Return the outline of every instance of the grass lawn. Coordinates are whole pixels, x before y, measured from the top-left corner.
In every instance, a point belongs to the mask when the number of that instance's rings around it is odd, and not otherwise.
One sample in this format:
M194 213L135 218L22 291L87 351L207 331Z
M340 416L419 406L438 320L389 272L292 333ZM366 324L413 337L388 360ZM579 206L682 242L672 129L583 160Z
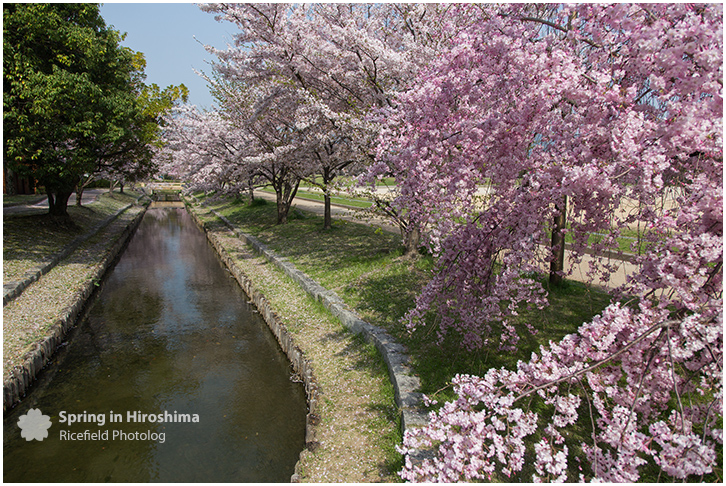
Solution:
M637 230L631 229L623 229L621 236L617 238L618 246L617 250L627 255L637 254L641 254L645 251L647 244L638 234ZM365 209L369 208L373 205L370 201L363 199L350 197L340 194L331 197L331 203L339 205ZM296 193L296 197L300 197L317 201L325 201L322 192L308 191L300 188ZM591 234L588 238L588 243L591 245L601 242L606 235L598 234ZM572 243L573 239L572 234L566 234L566 243ZM274 191L269 186L261 189L262 191L274 194ZM551 238L548 234L547 239Z
M616 240L619 246L614 252L622 252L625 256L634 255L642 255L647 249L649 243L644 239L647 233L643 232L639 235L638 230L626 228L621 231L621 235ZM599 243L605 238L604 234L595 233L588 236L588 244L593 245ZM565 239L566 243L573 243L573 238L571 234L566 234ZM548 232L548 239L550 237Z
M77 302L79 292L93 279L97 278L97 267L125 229L143 208L136 206L126 211L103 229L84 242L40 279L25 289L22 294L8 303L3 310L3 366L4 379L8 378L10 369L21 364L28 346L45 338L52 325ZM103 195L98 201L86 208L69 208L74 222L62 224L46 215L16 216L4 219L4 259L3 266L5 283L21 275L23 271L35 267L45 258L61 249L63 245L79 235L86 233L96 224L136 199L132 194Z
M124 194L116 193L104 193L95 204L80 207L69 203L68 210L70 221L57 220L46 213L39 214L7 216L3 218L3 278L4 282L18 279L28 270L36 266L45 258L59 252L67 244L80 235L87 232L94 226L124 206L135 201L138 194L128 192Z
M3 206L9 206L25 204L31 204L36 202L45 198L45 196L41 194L33 194L15 195L11 195L3 194Z
M222 201L211 205L243 231L256 236L278 253L287 257L301 270L327 288L335 291L368 322L386 329L409 349L414 365L422 380L423 393L432 394L444 388L437 396L444 399L453 395L446 391L451 378L458 373L483 374L491 367L514 366L518 359L526 359L543 343L563 337L600 312L611 300L606 294L576 282L566 282L564 286L553 290L550 295L551 306L542 311L522 312L517 319L521 327L526 320L538 330L537 336L523 335L519 353L502 353L487 349L471 353L459 346L456 336L451 334L439 345L436 327L430 324L410 333L401 322L402 317L414 304L415 298L429 278L433 263L430 257L424 256L414 260L402 256L403 250L399 236L380 232L369 226L335 219L332 230L324 231L321 217L299 211L292 212L286 225L275 225L275 204L261 201L250 207L241 202Z
M368 208L373 204L369 201L363 199L344 197L346 196L331 196L331 202L334 204L359 208ZM317 201L324 201L324 196L321 192L310 191L299 189L296 194L296 197L311 199ZM270 189L268 186L259 190L269 193L274 194L274 190Z
M372 206L371 202L366 200L341 196L331 196L331 202L335 204L360 208L368 208ZM324 201L324 195L318 192L299 190L297 191L296 198L297 196L318 201Z

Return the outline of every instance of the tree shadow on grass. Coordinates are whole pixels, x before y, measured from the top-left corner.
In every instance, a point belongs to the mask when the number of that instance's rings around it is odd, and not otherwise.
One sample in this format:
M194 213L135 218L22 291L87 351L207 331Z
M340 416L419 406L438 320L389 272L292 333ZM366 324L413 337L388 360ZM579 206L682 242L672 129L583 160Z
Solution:
M384 328L409 350L413 365L422 382L422 392L429 394L440 392L440 398L449 399L454 397L449 382L457 374L470 374L482 376L491 368L515 368L518 360L528 360L533 352L539 352L540 345L545 345L551 340L556 342L566 335L577 331L580 326L602 311L610 302L610 295L580 283L567 281L563 286L550 290L550 306L543 309L521 310L520 315L509 320L520 332L520 339L515 352L500 350L496 344L479 349L469 350L462 346L462 335L455 330L449 330L442 337L434 311L413 331L409 331L404 320L405 314L415 306L415 300L426 282L426 274L412 266L398 266L386 273L373 275L347 286L344 291L346 299L355 302L356 310L371 324ZM536 334L530 334L526 324L530 324L537 330Z
M39 263L44 259L62 250L65 245L84 233L88 232L97 224L110 215L107 211L100 211L87 207L75 207L69 207L69 215L65 217L56 217L47 213L39 214L25 214L13 215L3 219L3 259L7 261L12 260L27 260L32 263Z
M243 231L257 237L274 251L285 256L295 263L300 269L315 278L317 274L335 271L362 264L371 263L380 258L384 258L400 249L401 245L400 236L376 233L375 228L364 225L341 220L335 220L331 229L323 230L323 219L319 216L304 212L294 213L287 223L282 225L275 224L275 204L265 204L257 206L250 206L229 202L216 208L222 214Z
M47 214L18 216L3 219L3 243L4 279L9 281L21 278L25 272L41 264L59 252L83 232L83 229L74 223L59 220Z
M431 257L423 257L415 262L396 257L401 238L391 234L382 234L369 226L336 220L332 230L322 230L322 218L309 213L284 225L274 225L275 204L265 204L254 207L230 203L223 206L229 218L245 231L252 227L261 240L279 253L291 259L299 269L318 281L322 285L339 293L367 322L385 329L409 349L417 370L421 375L424 390L431 392L445 387L452 376L458 373L484 374L490 367L515 366L518 359L529 359L531 353L550 340L558 341L566 334L571 333L598 313L609 303L609 297L576 282L566 282L562 287L549 290L551 306L542 311L521 309L519 316L510 320L513 325L522 330L517 352L504 352L495 347L469 351L461 347L461 336L451 330L441 339L435 316L431 314L415 332L409 332L402 320L407 311L414 307L416 299L431 274L426 271L432 268ZM530 335L526 324L530 324L538 331L537 335Z

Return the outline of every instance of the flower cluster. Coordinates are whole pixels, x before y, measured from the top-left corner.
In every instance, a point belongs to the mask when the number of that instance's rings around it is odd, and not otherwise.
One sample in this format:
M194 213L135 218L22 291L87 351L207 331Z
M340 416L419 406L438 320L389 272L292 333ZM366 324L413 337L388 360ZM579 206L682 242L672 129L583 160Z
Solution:
M588 253L619 252L617 239L625 233L638 232L637 267L616 294L622 298L558 343L550 343L513 371L491 370L483 377L459 376L453 380L458 399L433 412L428 426L405 437L406 466L401 476L409 480L485 479L496 473L528 480L569 480L636 481L646 467L658 467L662 474L684 480L711 472L722 435L718 425L722 412L722 256L723 250L722 85L722 13L720 5L612 5L456 7L451 14L479 16L477 28L463 31L452 49L421 72L411 90L399 97L398 109L389 115L377 154L380 162L372 171L392 170L402 187L396 203L423 227L430 228L428 244L437 259L436 272L406 319L411 328L424 325L426 313L437 312L440 334L456 328L467 348L495 345L509 350L517 339L508 318L524 305L546 306L546 290L530 276L554 260L557 250L544 242L563 201L567 202L568 235L574 260ZM614 268L605 260L592 259L591 278L607 278ZM432 457L422 458L418 449L428 449ZM590 242L592 233L603 235L597 243Z
M491 479L494 474L506 479L565 481L593 479L609 482L633 482L641 478L640 468L655 463L666 474L679 479L710 473L716 460L715 446L722 443L722 433L718 426L722 405L720 360L722 355L722 321L704 322L702 318L690 317L712 330L712 336L703 346L709 348L710 359L698 356L708 364L700 370L700 382L684 372L694 361L672 350L684 348L693 335L684 340L679 334L687 324L664 319L666 314L644 307L636 311L613 304L599 317L557 343L544 347L527 362L520 362L516 371L492 369L483 377L459 375L452 381L458 398L431 413L428 425L405 436L402 451L407 456L402 478L414 481L447 481ZM422 449L430 449L434 456L415 462ZM679 402L675 410L671 404L675 396Z
M429 248L438 257L436 273L407 320L415 328L430 309L440 315L441 333L457 328L468 348L495 341L506 347L517 341L505 324L508 315L524 304L540 307L548 303L541 284L527 277L549 265L558 249L546 243L558 206L567 206L569 250L575 262L586 253L620 252L617 238L635 228L648 244L661 243L664 232L677 231L696 215L677 214L681 207L711 211L717 202L721 169L721 43L717 8L694 9L688 6L577 6L547 9L514 5L488 8L463 6L451 10L451 16L480 15L476 28L462 31L452 48L420 73L412 89L398 96L397 109L389 111L377 152L379 163L371 167L370 176L393 173L400 187L395 203L418 227L427 229ZM607 280L614 267L605 260L592 259L591 278ZM688 245L712 244L700 238L683 242L684 251L695 252ZM593 244L593 232L605 236ZM714 190L699 192L709 184Z

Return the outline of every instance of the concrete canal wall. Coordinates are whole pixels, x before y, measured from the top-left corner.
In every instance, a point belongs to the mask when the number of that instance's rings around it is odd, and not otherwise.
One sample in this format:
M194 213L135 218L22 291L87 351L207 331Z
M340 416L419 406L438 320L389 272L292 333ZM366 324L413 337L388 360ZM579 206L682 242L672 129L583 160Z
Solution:
M23 398L34 381L63 341L68 331L78 322L87 303L93 295L97 288L96 283L100 281L108 270L113 265L128 243L142 219L148 206L148 202L143 208L123 230L101 261L94 266L90 277L84 283L81 289L77 291L73 299L73 304L63 309L59 316L47 331L45 337L34 343L23 356L20 363L13 368L3 384L4 411L10 409ZM128 208L126 207L102 223L94 230L94 235ZM76 244L73 249L69 251L66 257L82 243L82 241ZM59 262L62 258L51 260L53 266ZM24 288L35 280L23 286ZM84 241L89 238L84 236Z
M186 208L195 222L205 233L208 240L217 253L224 264L250 299L277 340L282 350L291 362L294 371L300 378L304 384L308 405L308 412L306 418L305 447L314 451L319 445L316 436L317 426L321 419L318 412L319 386L315 378L311 362L305 358L304 353L295 343L290 333L274 312L264 295L257 289L252 281L242 272L233 259L223 247L218 237L206 227L204 223L190 206ZM300 477L297 472L291 477L291 482L299 482Z

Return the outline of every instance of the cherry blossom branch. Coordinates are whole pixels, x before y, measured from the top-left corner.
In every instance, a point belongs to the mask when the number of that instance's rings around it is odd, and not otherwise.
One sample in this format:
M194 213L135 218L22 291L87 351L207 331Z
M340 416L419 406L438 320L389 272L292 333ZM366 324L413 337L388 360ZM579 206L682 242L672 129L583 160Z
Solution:
M656 345L658 340L664 335L660 334L656 339L651 348L650 356L642 373L639 382L637 390L629 411L628 415L628 419L625 425L622 429L621 438L621 443L625 433L632 418L634 409L641 392L642 386L648 370L656 355L655 345Z
M603 359L598 361L587 367L563 377L536 387L521 394L514 399L514 402L539 391L556 385L562 382L567 381L580 376L595 369L619 356L638 344L654 332L662 328L668 328L678 323L678 321L670 320L658 323L652 326L637 338L632 341L616 352Z
M668 353L670 364L670 368L672 376L673 384L673 388L676 395L678 406L678 410L680 414L681 418L681 429L683 434L685 434L685 425L686 419L680 393L678 387L678 383L675 366L673 362L673 357L671 345L670 333L668 328L666 328L666 338L668 346Z
M588 393L580 377L576 377L577 382L578 382L583 390L583 395L584 395L588 405L588 409L592 430L593 447L597 449L597 438L595 422L592 407L591 401ZM596 477L598 476L598 459L596 454L594 462L593 471Z
M533 22L542 24L564 33L568 33L568 29L558 25L552 22L547 20L534 17L520 17L519 20L525 22ZM601 48L602 46L596 43L589 39L585 38L579 38L580 41L584 42L589 45L596 48Z

